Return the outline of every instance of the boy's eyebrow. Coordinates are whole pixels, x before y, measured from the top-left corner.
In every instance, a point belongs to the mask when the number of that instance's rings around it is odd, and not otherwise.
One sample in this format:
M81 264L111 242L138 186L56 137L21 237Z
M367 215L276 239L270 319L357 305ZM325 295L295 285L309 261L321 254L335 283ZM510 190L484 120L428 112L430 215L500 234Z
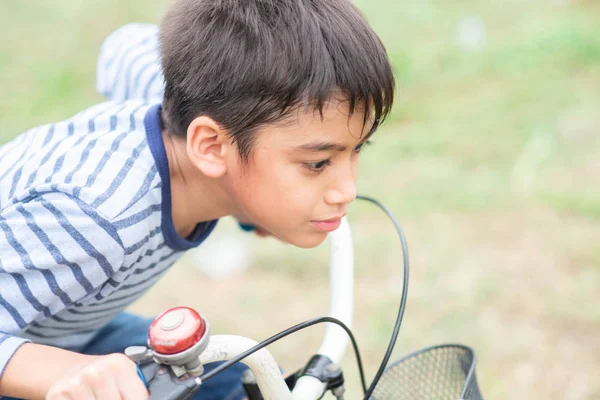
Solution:
M331 150L342 152L348 148L346 146L341 144L329 142L314 141L298 146L297 148L304 151L314 152L333 151Z

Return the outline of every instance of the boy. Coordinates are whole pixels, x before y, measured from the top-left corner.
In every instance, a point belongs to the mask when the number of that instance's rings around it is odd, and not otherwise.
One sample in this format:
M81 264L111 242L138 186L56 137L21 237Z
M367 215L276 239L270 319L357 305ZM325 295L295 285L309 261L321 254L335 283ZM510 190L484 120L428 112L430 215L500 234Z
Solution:
M28 131L0 149L0 395L36 399L147 399L147 392L137 375L135 364L119 353L129 345L144 343L148 321L120 312L150 288L184 251L199 245L210 233L221 216L232 215L294 245L309 248L320 244L338 225L354 195L359 149L389 113L395 88L391 68L383 46L357 10L346 0L180 0L170 8L160 26L160 52L165 84L162 105L136 101L110 102L91 107L68 120ZM202 386L198 399L242 398L239 388L226 378L218 387Z

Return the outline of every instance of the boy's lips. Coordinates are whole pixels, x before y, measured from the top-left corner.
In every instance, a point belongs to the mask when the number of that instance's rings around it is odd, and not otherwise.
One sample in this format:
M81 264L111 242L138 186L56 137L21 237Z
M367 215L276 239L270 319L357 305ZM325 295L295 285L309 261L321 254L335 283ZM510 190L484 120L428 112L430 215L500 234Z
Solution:
M330 232L334 231L339 227L341 223L341 219L342 219L344 215L337 217L326 220L315 220L311 221L311 224L316 228L324 232Z

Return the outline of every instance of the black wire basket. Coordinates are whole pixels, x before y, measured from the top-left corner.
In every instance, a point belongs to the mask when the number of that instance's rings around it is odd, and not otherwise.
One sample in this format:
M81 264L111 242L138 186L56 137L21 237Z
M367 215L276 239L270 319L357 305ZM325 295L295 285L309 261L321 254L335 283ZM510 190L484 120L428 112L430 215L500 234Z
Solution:
M476 358L473 350L466 346L451 344L446 344L426 348L410 354L406 356L387 367L372 395L371 400L407 400L411 399L420 400L482 400L475 373Z

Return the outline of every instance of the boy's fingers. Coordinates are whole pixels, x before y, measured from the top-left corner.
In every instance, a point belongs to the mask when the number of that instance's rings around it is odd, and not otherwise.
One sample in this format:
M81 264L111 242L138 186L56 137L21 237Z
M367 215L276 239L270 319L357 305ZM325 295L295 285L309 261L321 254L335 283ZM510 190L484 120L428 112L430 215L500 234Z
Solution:
M94 386L94 400L104 400L121 399L123 396L119 393L119 389L115 381L109 378L103 385Z
M143 383L139 377L136 372L137 380L133 379L122 380L119 385L120 387L121 398L124 400L146 400L149 398L149 394L146 388Z
M149 398L149 394L143 382L139 376L137 370L137 365L124 355L120 354L114 356L122 357L119 368L120 373L117 376L117 384L120 393L123 400L145 400Z
M60 386L52 389L46 396L46 400L94 400L96 399L91 389L80 379L75 378L70 381L67 381Z

